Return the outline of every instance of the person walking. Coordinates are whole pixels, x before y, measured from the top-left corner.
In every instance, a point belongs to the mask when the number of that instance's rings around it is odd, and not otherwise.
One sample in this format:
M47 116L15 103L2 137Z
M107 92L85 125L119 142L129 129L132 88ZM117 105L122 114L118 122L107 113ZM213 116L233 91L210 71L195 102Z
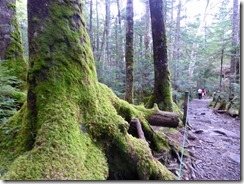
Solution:
M203 87L202 92L202 96L203 98L206 94L206 91Z
M198 99L201 99L202 97L202 89L200 87L198 90Z

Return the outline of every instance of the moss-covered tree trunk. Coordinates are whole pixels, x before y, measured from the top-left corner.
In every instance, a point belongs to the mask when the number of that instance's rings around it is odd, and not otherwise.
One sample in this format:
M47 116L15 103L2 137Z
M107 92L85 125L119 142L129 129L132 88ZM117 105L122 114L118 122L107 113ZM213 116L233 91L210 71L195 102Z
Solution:
M0 64L8 69L11 76L14 76L24 81L26 78L26 64L24 60L23 48L21 43L21 39L16 16L16 0L1 0L0 3L0 60L2 60Z
M28 6L30 69L28 75L28 95L27 102L18 113L7 122L0 126L0 171L3 176L2 179L9 180L94 180L117 179L155 179L166 180L175 179L174 175L152 156L151 149L169 149L167 142L160 136L153 132L147 121L151 113L160 112L156 109L146 109L142 106L134 106L116 97L110 89L98 82L93 58L82 12L82 4L80 0L63 1L57 0L28 0ZM136 138L127 133L130 120L135 117L139 118L146 138L150 144L144 140Z
M126 45L125 50L126 68L126 85L125 96L125 100L132 104L133 100L133 96L134 98L133 92L134 94L133 86L133 82L134 78L133 74L134 64L133 51L134 53L133 44L133 14L134 16L133 9L133 0L127 0L126 15Z
M163 8L163 1L155 0L150 0L149 2L150 6L151 22L153 42L154 64L154 89L153 94L150 99L148 103L148 107L152 107L154 103L158 104L159 109L167 111L173 111L172 88L171 90L170 74L168 66L167 45L166 31L165 26Z

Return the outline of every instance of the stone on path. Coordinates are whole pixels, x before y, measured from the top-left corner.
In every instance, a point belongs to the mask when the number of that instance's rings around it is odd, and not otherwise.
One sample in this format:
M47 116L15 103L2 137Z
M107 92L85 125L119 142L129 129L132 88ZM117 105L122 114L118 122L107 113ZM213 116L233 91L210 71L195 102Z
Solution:
M225 157L227 157L232 160L238 163L239 165L240 163L240 155L230 152L226 151L228 152L226 152L222 155Z
M222 128L220 129L212 129L212 131L213 131L220 134L225 135L228 137L240 138L238 137L240 136L235 133L227 130L226 130Z

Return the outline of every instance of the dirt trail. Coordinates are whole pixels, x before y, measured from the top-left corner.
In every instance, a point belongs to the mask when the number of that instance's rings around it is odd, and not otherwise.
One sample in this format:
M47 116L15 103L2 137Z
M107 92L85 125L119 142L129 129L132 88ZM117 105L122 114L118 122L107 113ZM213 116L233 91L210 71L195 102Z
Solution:
M191 155L190 159L186 159L187 164L185 167L188 174L185 174L187 179L192 180L240 180L240 120L229 116L225 114L219 114L214 112L212 108L208 108L208 105L211 99L193 99L189 104L188 119L189 123L192 128L187 133L187 138L186 149Z

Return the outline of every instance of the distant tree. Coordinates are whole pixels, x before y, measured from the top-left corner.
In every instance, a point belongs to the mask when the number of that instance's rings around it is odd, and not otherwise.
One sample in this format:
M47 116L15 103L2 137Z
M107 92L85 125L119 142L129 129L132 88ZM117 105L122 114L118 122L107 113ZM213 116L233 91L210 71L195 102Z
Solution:
M147 105L150 107L152 107L154 103L158 104L159 108L162 110L169 111L173 111L172 89L170 79L170 73L168 65L167 46L166 30L165 27L163 7L163 3L162 1L150 0L149 2L150 6L151 22L152 31L153 45L154 70L154 89L153 94L150 99Z
M95 48L94 44L93 35L93 0L90 0L90 11L89 26L89 33L91 44L94 52L94 46Z
M125 50L126 68L126 87L125 100L132 104L133 100L133 92L134 94L133 83L134 78L133 76L134 62L134 58L133 39L133 23L134 25L133 19L134 15L133 4L133 0L127 0L126 15L126 45Z
M173 70L174 68L173 83L174 89L178 89L177 80L179 76L179 70L178 70L180 59L180 41L181 21L181 6L182 8L181 0L178 1L178 6L176 22L175 36L174 40L173 57L174 65Z
M240 61L239 56L239 40L238 38L240 34L239 33L239 20L240 22L239 15L239 5L238 0L233 0L233 6L232 23L232 43L231 60L231 82L235 83L239 83L239 79L240 69L239 65Z

